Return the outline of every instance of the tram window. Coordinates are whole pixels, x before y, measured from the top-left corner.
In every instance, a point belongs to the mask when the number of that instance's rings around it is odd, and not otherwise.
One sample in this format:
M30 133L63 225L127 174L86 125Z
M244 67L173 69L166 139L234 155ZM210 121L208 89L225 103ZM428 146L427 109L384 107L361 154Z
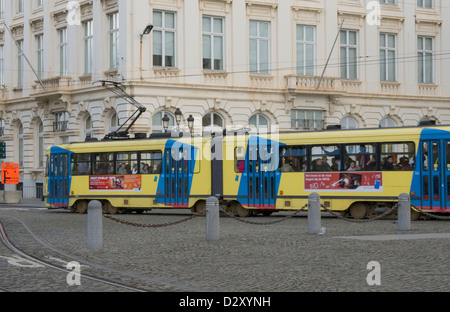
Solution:
M116 154L116 174L136 174L138 173L137 166L137 153L135 152L121 152ZM134 167L134 172L133 170Z
M240 173L241 173L245 171L245 148L241 146L239 146L235 148L235 157L234 166L235 172Z
M96 154L93 154L93 173L91 174L97 175L114 174L114 154L112 153L100 153Z
M439 153L439 149L438 142L432 142L432 151L433 171L438 171L439 165L439 156L438 158Z
M423 177L423 184L422 188L423 192L423 200L429 200L429 188L428 177L429 176L425 175Z
M282 172L295 172L306 171L306 146L284 146L280 147L279 156L279 170Z
M376 170L376 144L355 144L353 145L345 145L345 157L344 166L345 170L353 171L356 170Z
M401 170L413 170L415 165L414 158L414 143L406 142L400 143L381 143L381 170L387 171L392 170L400 171Z
M322 146L315 146L311 148L311 164L310 171L337 171L341 169L340 152L340 145L324 145Z
M91 154L73 154L71 158L71 173L76 176L79 175L89 175L91 170L90 166L91 162Z
M428 170L428 147L427 142L422 142L422 156L423 166L423 170L426 171Z
M435 175L434 177L433 175L433 200L438 201L439 199L440 194L439 193L440 189L439 188L439 177Z
M446 142L446 165L447 171L450 171L450 142Z
M49 158L51 157L47 156L46 155L46 160L45 173L45 177L48 177L49 175Z
M162 170L162 152L160 151L149 151L147 152L141 152L140 156L140 173L143 174L160 174Z

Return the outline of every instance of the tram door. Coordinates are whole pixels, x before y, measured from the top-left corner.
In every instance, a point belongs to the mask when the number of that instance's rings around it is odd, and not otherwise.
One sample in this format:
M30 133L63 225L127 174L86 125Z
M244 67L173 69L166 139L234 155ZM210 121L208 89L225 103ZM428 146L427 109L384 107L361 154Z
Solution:
M277 149L279 145L271 145L269 140L257 137L253 142L249 141L248 154L248 164L246 167L248 191L248 204L250 207L254 207L262 209L275 209L277 190L277 179L279 179L279 173L277 169L278 165Z
M165 204L174 207L187 207L189 198L190 186L190 182L192 179L193 168L189 168L193 165L189 160L190 159L188 154L191 148L175 147L167 148L164 154L164 163L163 167L165 179Z
M68 207L69 197L70 180L69 173L69 153L51 153L50 155L48 173L48 192L47 203L54 207Z
M450 205L450 159L447 159L450 155L447 155L447 147L450 153L450 141L434 140L420 141L419 155L422 155L421 164L421 175L422 207L424 209L431 209L439 211L443 211L449 209Z

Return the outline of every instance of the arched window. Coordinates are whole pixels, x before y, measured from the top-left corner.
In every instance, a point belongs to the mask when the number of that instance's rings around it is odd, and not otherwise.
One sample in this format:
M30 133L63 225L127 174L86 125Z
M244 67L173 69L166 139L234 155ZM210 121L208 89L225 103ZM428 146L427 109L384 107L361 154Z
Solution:
M3 136L5 132L5 123L4 119L1 119L0 117L0 136Z
M24 139L23 126L21 123L18 127L18 145L19 151L18 155L19 157L18 161L19 163L19 167L23 167L24 163Z
M389 117L384 117L380 122L379 127L382 128L393 127L397 127L397 124L394 119L393 119Z
M155 113L152 118L152 132L155 133L160 133L164 132L163 121L163 119L165 115L169 118L169 122L167 131L170 132L175 125L175 120L174 115L167 111L162 111Z
M44 156L45 152L44 145L44 129L42 121L39 123L38 130L38 151L39 155L38 156L39 166L40 168L44 167Z
M111 116L110 121L110 132L114 132L117 131L120 125L119 120L117 113L118 112L114 112Z
M358 128L358 123L356 119L350 116L347 116L343 118L340 123L342 129L354 129Z
M206 132L219 132L223 130L224 126L224 120L222 116L217 113L214 112L206 113L202 120L203 131Z
M90 115L86 117L85 124L85 137L87 138L92 136L92 119Z
M269 127L269 121L264 115L260 114L256 114L249 118L249 126L252 128L256 128L257 130L261 129L265 129L265 131L268 131Z

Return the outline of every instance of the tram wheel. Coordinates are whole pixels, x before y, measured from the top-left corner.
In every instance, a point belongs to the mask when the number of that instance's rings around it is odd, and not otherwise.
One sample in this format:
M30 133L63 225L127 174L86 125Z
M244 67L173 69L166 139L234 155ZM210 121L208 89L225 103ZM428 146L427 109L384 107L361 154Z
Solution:
M269 210L264 210L261 212L263 216L269 216L275 211Z
M231 206L232 206L232 209L239 217L244 218L251 216L253 212L251 209L247 209L243 207L240 203L236 202L233 202Z
M115 214L119 213L118 212L118 208L113 206L112 205L109 201L105 201L102 206L102 209L104 213Z
M74 211L80 214L83 214L87 212L88 206L88 201L86 200L80 200L76 202L74 206Z
M204 216L206 215L206 210L205 212L206 206L206 201L202 200L201 200L197 202L194 207L194 212L197 213L202 213L199 215Z
M420 212L416 210L411 208L411 221L415 221L419 219L421 214Z
M364 218L367 214L368 210L367 205L364 203L356 203L352 204L349 210L350 210L350 215L356 220L360 220Z

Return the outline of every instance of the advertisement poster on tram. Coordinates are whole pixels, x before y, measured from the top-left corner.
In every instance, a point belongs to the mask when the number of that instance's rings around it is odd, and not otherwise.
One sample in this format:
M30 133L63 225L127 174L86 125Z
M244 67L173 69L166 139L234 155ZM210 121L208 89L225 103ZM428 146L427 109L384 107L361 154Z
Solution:
M380 192L383 190L382 179L382 172L360 172L356 173L344 172L320 172L316 173L305 173L304 178L305 191L345 191L349 192L353 191Z
M141 175L125 175L121 176L113 175L104 175L100 176L89 176L89 189L92 191L106 191L104 190L113 191L141 191Z

